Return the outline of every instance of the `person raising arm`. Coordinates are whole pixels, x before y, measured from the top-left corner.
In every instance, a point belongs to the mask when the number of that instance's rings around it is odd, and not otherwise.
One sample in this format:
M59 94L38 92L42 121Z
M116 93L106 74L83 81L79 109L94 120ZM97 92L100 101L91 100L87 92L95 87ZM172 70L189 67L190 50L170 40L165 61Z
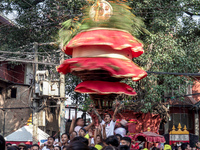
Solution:
M76 133L79 134L79 130L82 128L84 128L87 132L94 124L94 120L92 120L92 123L91 123L87 126L84 127L84 120L81 118L77 118L76 121L74 117L73 116L72 121L69 132L70 134L74 131L78 132Z
M116 122L116 116L118 109L119 103L120 102L116 101L116 107L113 115L111 119L111 115L108 113L105 114L105 118L104 119L101 123L102 127L105 123L105 129L106 137L108 137L112 135L114 135L114 129Z

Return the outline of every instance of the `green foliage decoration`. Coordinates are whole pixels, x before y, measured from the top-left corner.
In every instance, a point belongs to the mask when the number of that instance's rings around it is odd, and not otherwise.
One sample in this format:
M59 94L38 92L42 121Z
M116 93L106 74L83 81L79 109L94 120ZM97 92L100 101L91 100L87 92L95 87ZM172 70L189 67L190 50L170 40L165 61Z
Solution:
M94 19L90 17L90 12L92 4L93 5L97 5L96 2L89 2L92 3L84 7L83 12L83 16L81 20L77 17L68 20L62 23L62 27L59 33L60 33L60 39L63 43L64 46L76 35L80 32L86 30L97 27L110 28L114 28L124 30L129 32L135 36L137 38L140 34L147 33L145 34L150 34L150 32L149 31L145 29L145 24L142 18L140 17L136 17L130 10L131 8L129 7L123 2L116 0L112 1L108 1L112 7L113 9L113 13L109 19L105 20L94 21ZM100 5L99 7L95 9L101 9Z

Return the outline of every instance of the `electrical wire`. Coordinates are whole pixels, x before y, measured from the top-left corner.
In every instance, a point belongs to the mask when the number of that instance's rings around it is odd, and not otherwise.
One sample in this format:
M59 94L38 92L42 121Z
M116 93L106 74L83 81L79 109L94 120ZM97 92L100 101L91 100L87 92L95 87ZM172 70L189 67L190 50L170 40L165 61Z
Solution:
M0 69L3 73L4 71L4 74L6 74L12 78L10 79L15 79L16 81L20 81L22 83L25 81L20 80L9 74L9 73L2 69Z
M149 74L164 74L173 75L177 75L181 76L179 75L188 76L200 76L200 73L182 73L168 72L159 72L149 71L145 71Z

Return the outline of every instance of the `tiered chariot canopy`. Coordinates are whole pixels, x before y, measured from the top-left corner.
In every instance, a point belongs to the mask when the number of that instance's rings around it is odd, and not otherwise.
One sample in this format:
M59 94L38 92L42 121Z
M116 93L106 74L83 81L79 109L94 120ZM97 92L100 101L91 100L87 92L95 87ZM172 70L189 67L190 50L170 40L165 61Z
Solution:
M132 78L133 81L137 81L147 76L147 73L134 63L133 64L132 58L140 56L144 52L142 43L129 33L131 31L135 31L138 29L145 30L140 26L144 23L140 20L130 12L125 4L116 2L110 3L104 0L97 0L96 2L85 14L89 15L84 16L84 20L82 25L78 27L80 32L76 35L66 44L64 43L63 51L68 55L72 55L72 58L66 60L57 68L58 72L65 74L72 73L77 76L81 78L84 82L80 83L75 90L77 92L90 94L95 103L96 100L104 101L106 96L107 100L113 101L116 96L121 94L132 95L136 95L136 92L129 86L124 83L119 82L126 78ZM121 18L122 20L125 16L126 20L124 22L119 20ZM61 32L64 32L65 26L61 30ZM66 39L63 41L67 41Z

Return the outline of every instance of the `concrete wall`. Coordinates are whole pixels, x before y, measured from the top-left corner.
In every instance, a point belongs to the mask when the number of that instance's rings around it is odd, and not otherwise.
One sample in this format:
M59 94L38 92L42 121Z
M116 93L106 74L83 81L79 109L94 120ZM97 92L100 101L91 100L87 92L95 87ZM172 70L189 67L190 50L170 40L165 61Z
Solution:
M29 118L32 112L32 111L29 107L32 102L31 101L29 94L30 94L30 90L29 86L23 85L16 85L12 84L2 81L0 81L1 94L0 95L0 134L4 133L4 137L11 133L15 131L25 125L26 125ZM41 109L42 114L44 110L45 113L44 118L40 118L40 119L44 119L45 125L43 126L39 126L41 129L50 135L55 135L59 130L58 121L59 113L59 109L59 105L57 105L55 101L47 99L46 106L42 111ZM9 90L13 88L15 88L17 92L16 94L16 98L12 98L8 97ZM4 112L5 114L5 123L4 120ZM4 122L5 124L5 129L3 129L4 127ZM5 112L1 109L4 108ZM7 109L9 108L15 108L13 109Z

